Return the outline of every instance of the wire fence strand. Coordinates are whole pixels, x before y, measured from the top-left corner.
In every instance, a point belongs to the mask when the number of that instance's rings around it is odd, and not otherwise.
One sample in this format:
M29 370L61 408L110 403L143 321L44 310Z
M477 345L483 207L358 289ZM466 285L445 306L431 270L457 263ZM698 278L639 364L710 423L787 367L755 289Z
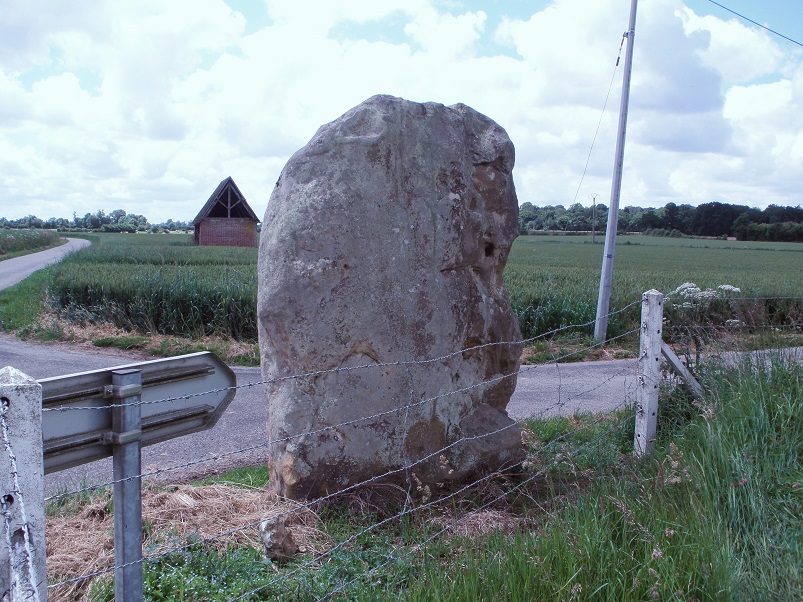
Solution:
M569 402L586 397L615 379L631 373L637 380L648 378L628 365L588 387L564 397L559 386L556 399L506 426L480 435L459 437L436 450L414 459L405 454L400 464L383 472L270 516L272 520L314 508L367 487L402 476L408 487L405 500L400 511L373 523L345 538L295 568L232 598L232 602L243 600L294 577L304 570L321 563L360 538L394 521L399 521L412 514L433 508L436 504L448 502L495 477L500 473L486 474L439 497L416 504L411 502L412 484L411 477L418 466L441 457L458 446L487 437L493 437L509 429L526 427L527 420L542 418L557 410L561 411ZM403 404L368 416L362 416L236 450L146 472L131 478L154 476L192 466L258 450L268 450L275 445L292 441L300 437L315 436L329 431L403 412L405 426L411 409L484 387L490 387L501 381L553 364L557 366L563 361L636 333L639 327L606 340L587 345L580 349L556 354L549 360L530 365L446 392L415 401L412 387ZM543 476L563 459L572 459L585 450L602 445L610 434L635 418L629 411L626 416L586 443L574 449L569 457L558 455L510 489L457 518L414 546L397 545L387 554L384 561L322 595L318 594L317 601L327 600L342 593L361 579L432 542L470 517ZM426 366L466 352L496 345L519 345L575 328L587 326L595 322L565 326L524 341L507 341L488 343L427 359L415 361L400 361L323 370L268 379L235 387L243 388L348 371L402 366L408 371L416 366ZM258 528L264 519L259 519L215 534L147 555L140 562L153 563L171 554L185 551L195 546L212 544L247 530ZM100 577L135 563L108 567L49 585L47 589L55 589ZM553 439L538 449L548 451L560 445L568 438L608 419L607 415L601 415L581 427ZM116 480L47 497L47 501L55 501L66 496L107 487ZM691 328L704 329L709 332L727 329L727 325L692 324ZM617 411L629 405L626 388L622 396L622 402L610 411ZM640 299L611 314L621 313L641 303ZM671 332L680 326L665 323L664 331ZM786 329L797 329L801 324L795 322L783 325ZM500 468L504 471L513 467L512 463ZM745 296L744 300L763 300ZM185 398L177 397L162 402ZM775 327L764 323L765 328Z
M309 509L319 504L333 499L347 493L407 471L423 463L438 457L458 445L474 440L496 435L508 429L521 426L525 420L518 420L506 426L491 432L469 437L461 437L445 446L414 461L406 463L401 467L389 470L383 473L349 486L341 490L305 503L283 513L271 516L272 520L305 509ZM157 554L146 556L139 562L117 565L88 574L61 581L47 587L53 589L98 577L140 562L150 562L172 553L185 550L199 543L210 543L216 540L234 535L239 532L257 527L263 520L259 520L221 533L213 537L208 538L185 545L172 548ZM577 350L563 355L549 362L532 366L526 366L513 373L478 383L463 389L470 389L496 382L502 378L507 378L543 365L553 363L579 353L586 350ZM458 392L460 390L433 397L409 405L420 405ZM448 497L463 491L480 482L484 482L489 477L485 477L471 484L467 485ZM634 329L617 337L610 338L607 342L633 334L638 329ZM606 342L598 342L585 349L595 348ZM335 428L356 421L349 421L327 428ZM56 499L67 494L61 494L50 499ZM625 405L623 401L616 409ZM555 406L560 406L562 402L558 401ZM80 490L85 491L96 487ZM551 444L558 443L559 439ZM295 438L290 436L287 440ZM376 416L385 415L381 413Z
M46 501L52 501L72 495L98 489L131 479L153 476L208 462L216 461L222 458L260 449L268 449L278 444L287 443L302 437L318 435L365 421L370 421L385 417L402 411L407 412L412 408L419 407L454 395L471 391L478 388L496 384L506 379L512 378L547 365L555 364L601 346L636 333L639 329L634 329L603 341L598 342L580 349L568 352L545 362L522 366L518 370L449 392L426 398L417 402L407 404L382 412L322 427L315 430L271 440L265 443L247 447L239 450L218 454L202 459L175 465L126 478L106 482L52 495L46 498Z

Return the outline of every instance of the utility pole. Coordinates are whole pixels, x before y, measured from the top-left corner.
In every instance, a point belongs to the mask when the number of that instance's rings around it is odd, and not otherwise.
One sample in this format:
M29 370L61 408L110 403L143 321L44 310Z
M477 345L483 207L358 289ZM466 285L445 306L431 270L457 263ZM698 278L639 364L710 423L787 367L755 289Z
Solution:
M596 211L595 207L596 203L596 198L600 196L600 195L596 193L588 194L592 199L592 244L595 244L595 237L596 215Z
M616 238L624 154L624 148L629 100L630 86L637 5L637 0L632 0L628 30L625 34L628 40L625 63L614 168L606 235L600 282L594 335L595 339L602 341L606 339L613 271L614 253Z

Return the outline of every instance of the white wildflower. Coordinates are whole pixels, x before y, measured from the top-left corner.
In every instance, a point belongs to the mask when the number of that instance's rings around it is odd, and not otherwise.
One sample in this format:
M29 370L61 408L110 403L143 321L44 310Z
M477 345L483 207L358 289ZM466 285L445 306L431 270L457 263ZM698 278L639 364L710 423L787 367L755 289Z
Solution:
M675 295L682 294L686 289L691 288L697 288L696 284L689 282L685 282L678 287L672 292L669 295L670 297Z
M670 298L675 297L685 300L681 307L691 307L693 303L723 298L726 293L741 293L740 289L734 286L728 284L720 285L715 289L702 289L694 283L690 282L685 282L667 296Z

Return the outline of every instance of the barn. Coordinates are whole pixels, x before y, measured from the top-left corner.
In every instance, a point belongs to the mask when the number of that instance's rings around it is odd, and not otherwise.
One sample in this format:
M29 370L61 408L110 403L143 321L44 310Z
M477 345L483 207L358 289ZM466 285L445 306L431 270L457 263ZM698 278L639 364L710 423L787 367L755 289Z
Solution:
M258 243L257 227L259 220L232 178L227 176L217 187L193 221L195 242L200 245L213 246L233 246L256 247Z

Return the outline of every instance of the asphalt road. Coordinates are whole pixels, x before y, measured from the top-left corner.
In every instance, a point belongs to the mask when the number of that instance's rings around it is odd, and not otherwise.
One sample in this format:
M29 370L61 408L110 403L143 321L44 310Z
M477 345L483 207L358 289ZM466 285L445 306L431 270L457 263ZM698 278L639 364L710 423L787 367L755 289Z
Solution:
M143 448L143 473L198 462L191 465L154 475L154 480L183 481L242 465L251 465L266 461L266 449L260 446L266 441L266 394L259 368L232 367L237 377L238 392L214 429ZM525 367L518 378L518 386L507 408L513 418L543 417L584 412L605 412L635 400L635 359ZM22 341L10 335L0 334L0 367L11 366L37 379L118 366L152 359L97 349L88 345L40 344ZM103 460L46 476L46 489L51 492L111 481L111 460ZM250 447L257 449L230 455L223 455Z
M67 254L90 245L89 241L82 239L68 238L66 244L48 250L0 261L0 290L13 286L37 271L53 263L57 262Z
M239 385L236 395L215 428L144 448L142 459L143 473L163 471L151 478L169 481L183 481L242 465L251 465L266 461L266 393L259 368L233 367ZM517 419L586 413L607 412L635 400L636 360L613 360L582 363L524 367L518 377L517 388L508 406L508 415ZM11 366L36 379L114 367L154 359L82 345L58 343L44 344L22 341L10 335L0 333L0 367ZM70 239L68 244L51 250L0 262L0 289L10 286L67 254L90 243L81 239ZM45 476L48 493L108 482L112 473L110 460L103 460Z

